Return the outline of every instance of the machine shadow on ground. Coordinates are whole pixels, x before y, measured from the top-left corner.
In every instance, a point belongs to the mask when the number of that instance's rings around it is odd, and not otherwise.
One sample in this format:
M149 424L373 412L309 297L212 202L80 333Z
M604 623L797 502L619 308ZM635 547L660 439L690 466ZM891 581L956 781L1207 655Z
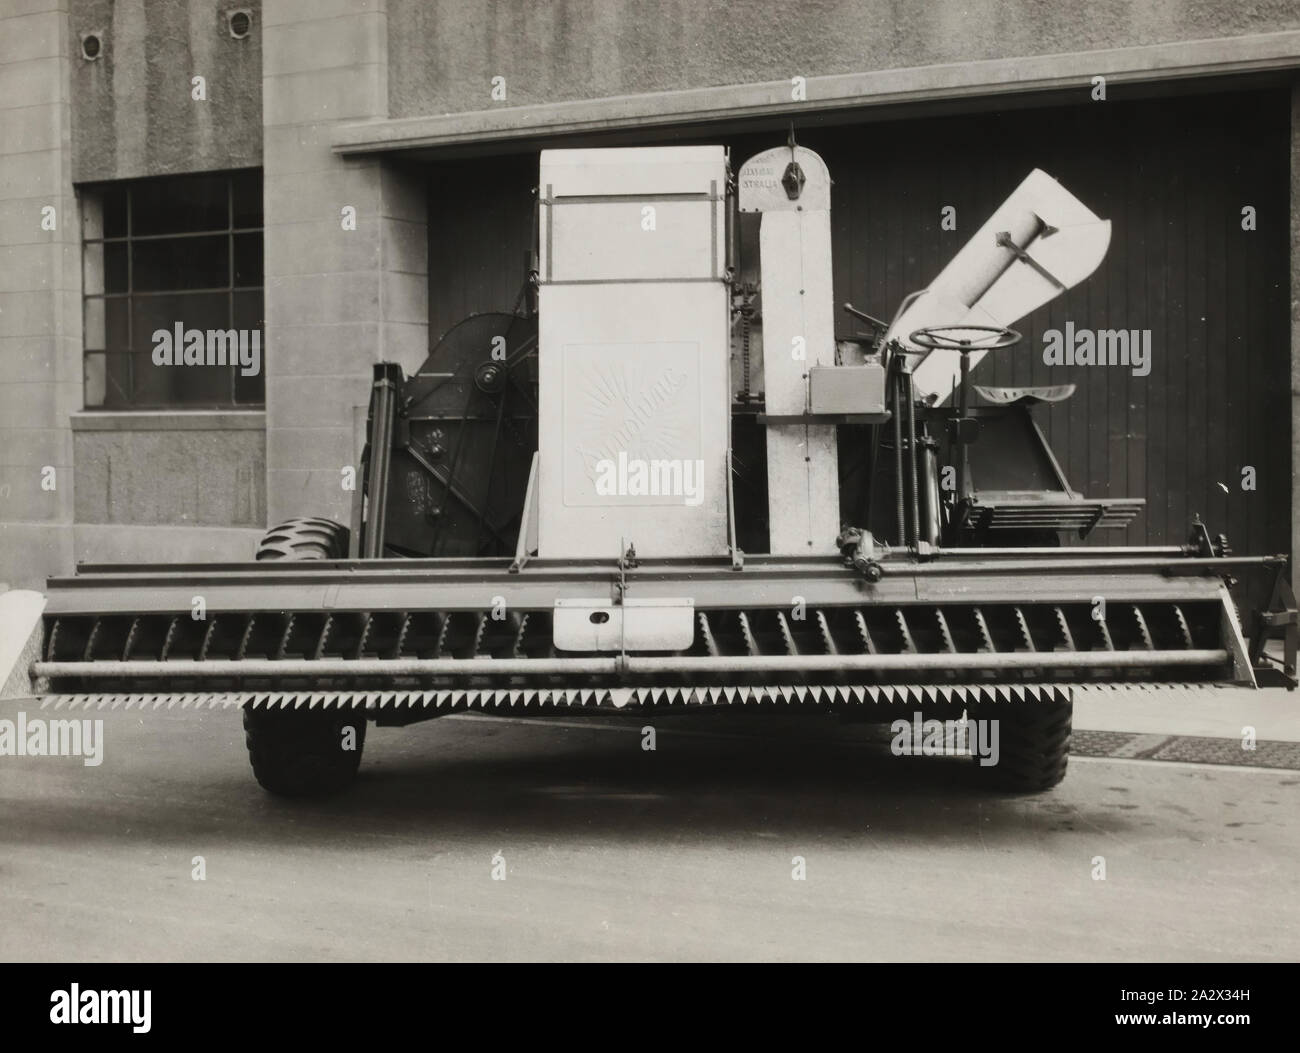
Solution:
M322 832L355 820L358 830L466 837L486 830L591 839L660 841L690 835L715 837L758 832L806 837L942 839L973 834L972 823L1014 827L1017 836L1070 832L1077 825L1096 832L1121 833L1131 824L1103 805L1076 801L1068 786L1039 795L1010 795L994 791L970 757L897 757L890 753L888 726L841 725L823 720L755 722L739 713L732 720L659 719L657 749L642 751L639 726L606 726L601 730L508 720L441 721L396 732L374 731L358 782L350 793L321 801L299 802L264 799L257 812L292 817L297 831L319 822Z

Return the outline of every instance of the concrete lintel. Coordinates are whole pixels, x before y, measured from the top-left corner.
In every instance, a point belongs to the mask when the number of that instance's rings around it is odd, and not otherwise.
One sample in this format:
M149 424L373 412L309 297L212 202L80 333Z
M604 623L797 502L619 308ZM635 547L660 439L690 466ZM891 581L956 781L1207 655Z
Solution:
M78 562L106 562L141 563L241 562L251 560L264 531L261 527L224 527L205 525L134 524L78 524L74 526L75 555Z
M705 123L712 120L772 116L968 97L1053 91L1077 86L1082 92L1090 88L1092 76L1104 75L1109 83L1137 83L1300 68L1300 30L1030 57L1019 57L806 78L806 102L791 102L791 83L786 80L463 112L436 116L340 123L333 129L333 151L343 155L412 149L433 149L485 142L588 133L621 128Z
M210 431L265 430L265 412L261 410L188 410L182 411L162 410L158 411L83 411L70 414L71 427L74 432L103 431Z

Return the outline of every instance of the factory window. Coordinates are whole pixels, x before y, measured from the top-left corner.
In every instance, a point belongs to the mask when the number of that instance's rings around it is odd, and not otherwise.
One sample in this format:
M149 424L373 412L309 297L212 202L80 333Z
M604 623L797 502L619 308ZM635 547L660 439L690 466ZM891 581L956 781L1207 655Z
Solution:
M82 187L84 326L84 393L86 408L116 409L257 407L264 403L262 171L243 171L135 180Z

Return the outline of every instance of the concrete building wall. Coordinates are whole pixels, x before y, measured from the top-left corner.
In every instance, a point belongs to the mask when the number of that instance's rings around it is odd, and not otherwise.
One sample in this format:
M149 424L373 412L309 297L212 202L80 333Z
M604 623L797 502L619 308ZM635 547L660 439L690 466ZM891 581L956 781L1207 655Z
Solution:
M25 585L71 565L72 552L73 489L71 415L81 404L81 322L79 236L70 162L70 57L66 0L11 0L0 15L0 582Z
M261 99L262 34L260 0L71 0L73 179L82 182L257 166L262 162ZM235 39L229 31L226 14L233 9L249 11L253 28L245 38ZM80 58L80 41L87 32L101 36L101 55L92 62ZM206 100L194 100L192 77L204 77Z
M262 528L265 523L265 439L262 415L199 410L167 421L151 413L112 412L80 414L74 421L74 450L78 473L74 510L77 524L123 524ZM205 465L204 473L194 472L196 462Z
M414 370L427 353L427 250L423 175L377 159L343 160L332 154L330 132L335 123L386 116L388 27L382 4L360 0L268 0L264 9L264 173L267 352L267 482L269 518L274 522L293 515L326 515L347 523L351 494L343 488L344 468L358 464L358 421L369 401L370 363L388 358Z
M1290 0L1262 0L1244 5L1230 0L1099 0L1082 5L1047 0L974 0L961 4L898 3L894 0L749 0L671 0L647 5L636 0L567 0L525 4L504 0L386 0L390 30L389 115L397 118L705 87L948 64L1218 38L1300 28L1300 9ZM506 78L506 102L491 99L492 76Z
M67 20L71 107L71 164L74 183L85 183L257 166L261 163L261 2L210 0L107 2L103 0L72 0ZM265 523L264 415L260 412L197 413L181 409L113 414L76 412L71 416L75 478L73 547L76 559L212 560L250 558ZM230 33L228 15L235 8L249 13L251 30L239 40ZM93 62L82 56L82 37L90 32L100 38L100 54ZM94 224L93 206L82 201L83 221ZM195 77L204 78L202 98L196 98Z

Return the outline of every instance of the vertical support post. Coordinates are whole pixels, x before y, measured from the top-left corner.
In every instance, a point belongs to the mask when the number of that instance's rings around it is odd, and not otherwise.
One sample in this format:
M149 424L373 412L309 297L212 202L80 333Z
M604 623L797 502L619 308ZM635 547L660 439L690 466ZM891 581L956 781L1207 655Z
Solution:
M759 244L762 291L762 357L764 402L767 417L766 428L769 528L769 551L774 554L833 554L840 525L837 425L809 414L808 374L812 366L836 366L830 213L830 176L820 156L800 146L786 146L767 151L747 160L738 175L740 213L761 213Z
M903 360L903 355L894 355L891 364L891 390L893 402L894 478L897 535L896 540L897 544L902 545L906 543L907 535L903 467L903 440L902 421L904 396L900 366Z
M902 393L907 414L908 486L910 517L908 544L914 551L919 548L920 532L919 493L916 422L912 375L903 356L900 356L901 368Z
M374 368L374 383L372 391L369 438L370 455L367 476L367 514L363 532L362 557L369 559L382 558L389 487L389 478L397 393L401 379L401 368L393 363L378 363Z

